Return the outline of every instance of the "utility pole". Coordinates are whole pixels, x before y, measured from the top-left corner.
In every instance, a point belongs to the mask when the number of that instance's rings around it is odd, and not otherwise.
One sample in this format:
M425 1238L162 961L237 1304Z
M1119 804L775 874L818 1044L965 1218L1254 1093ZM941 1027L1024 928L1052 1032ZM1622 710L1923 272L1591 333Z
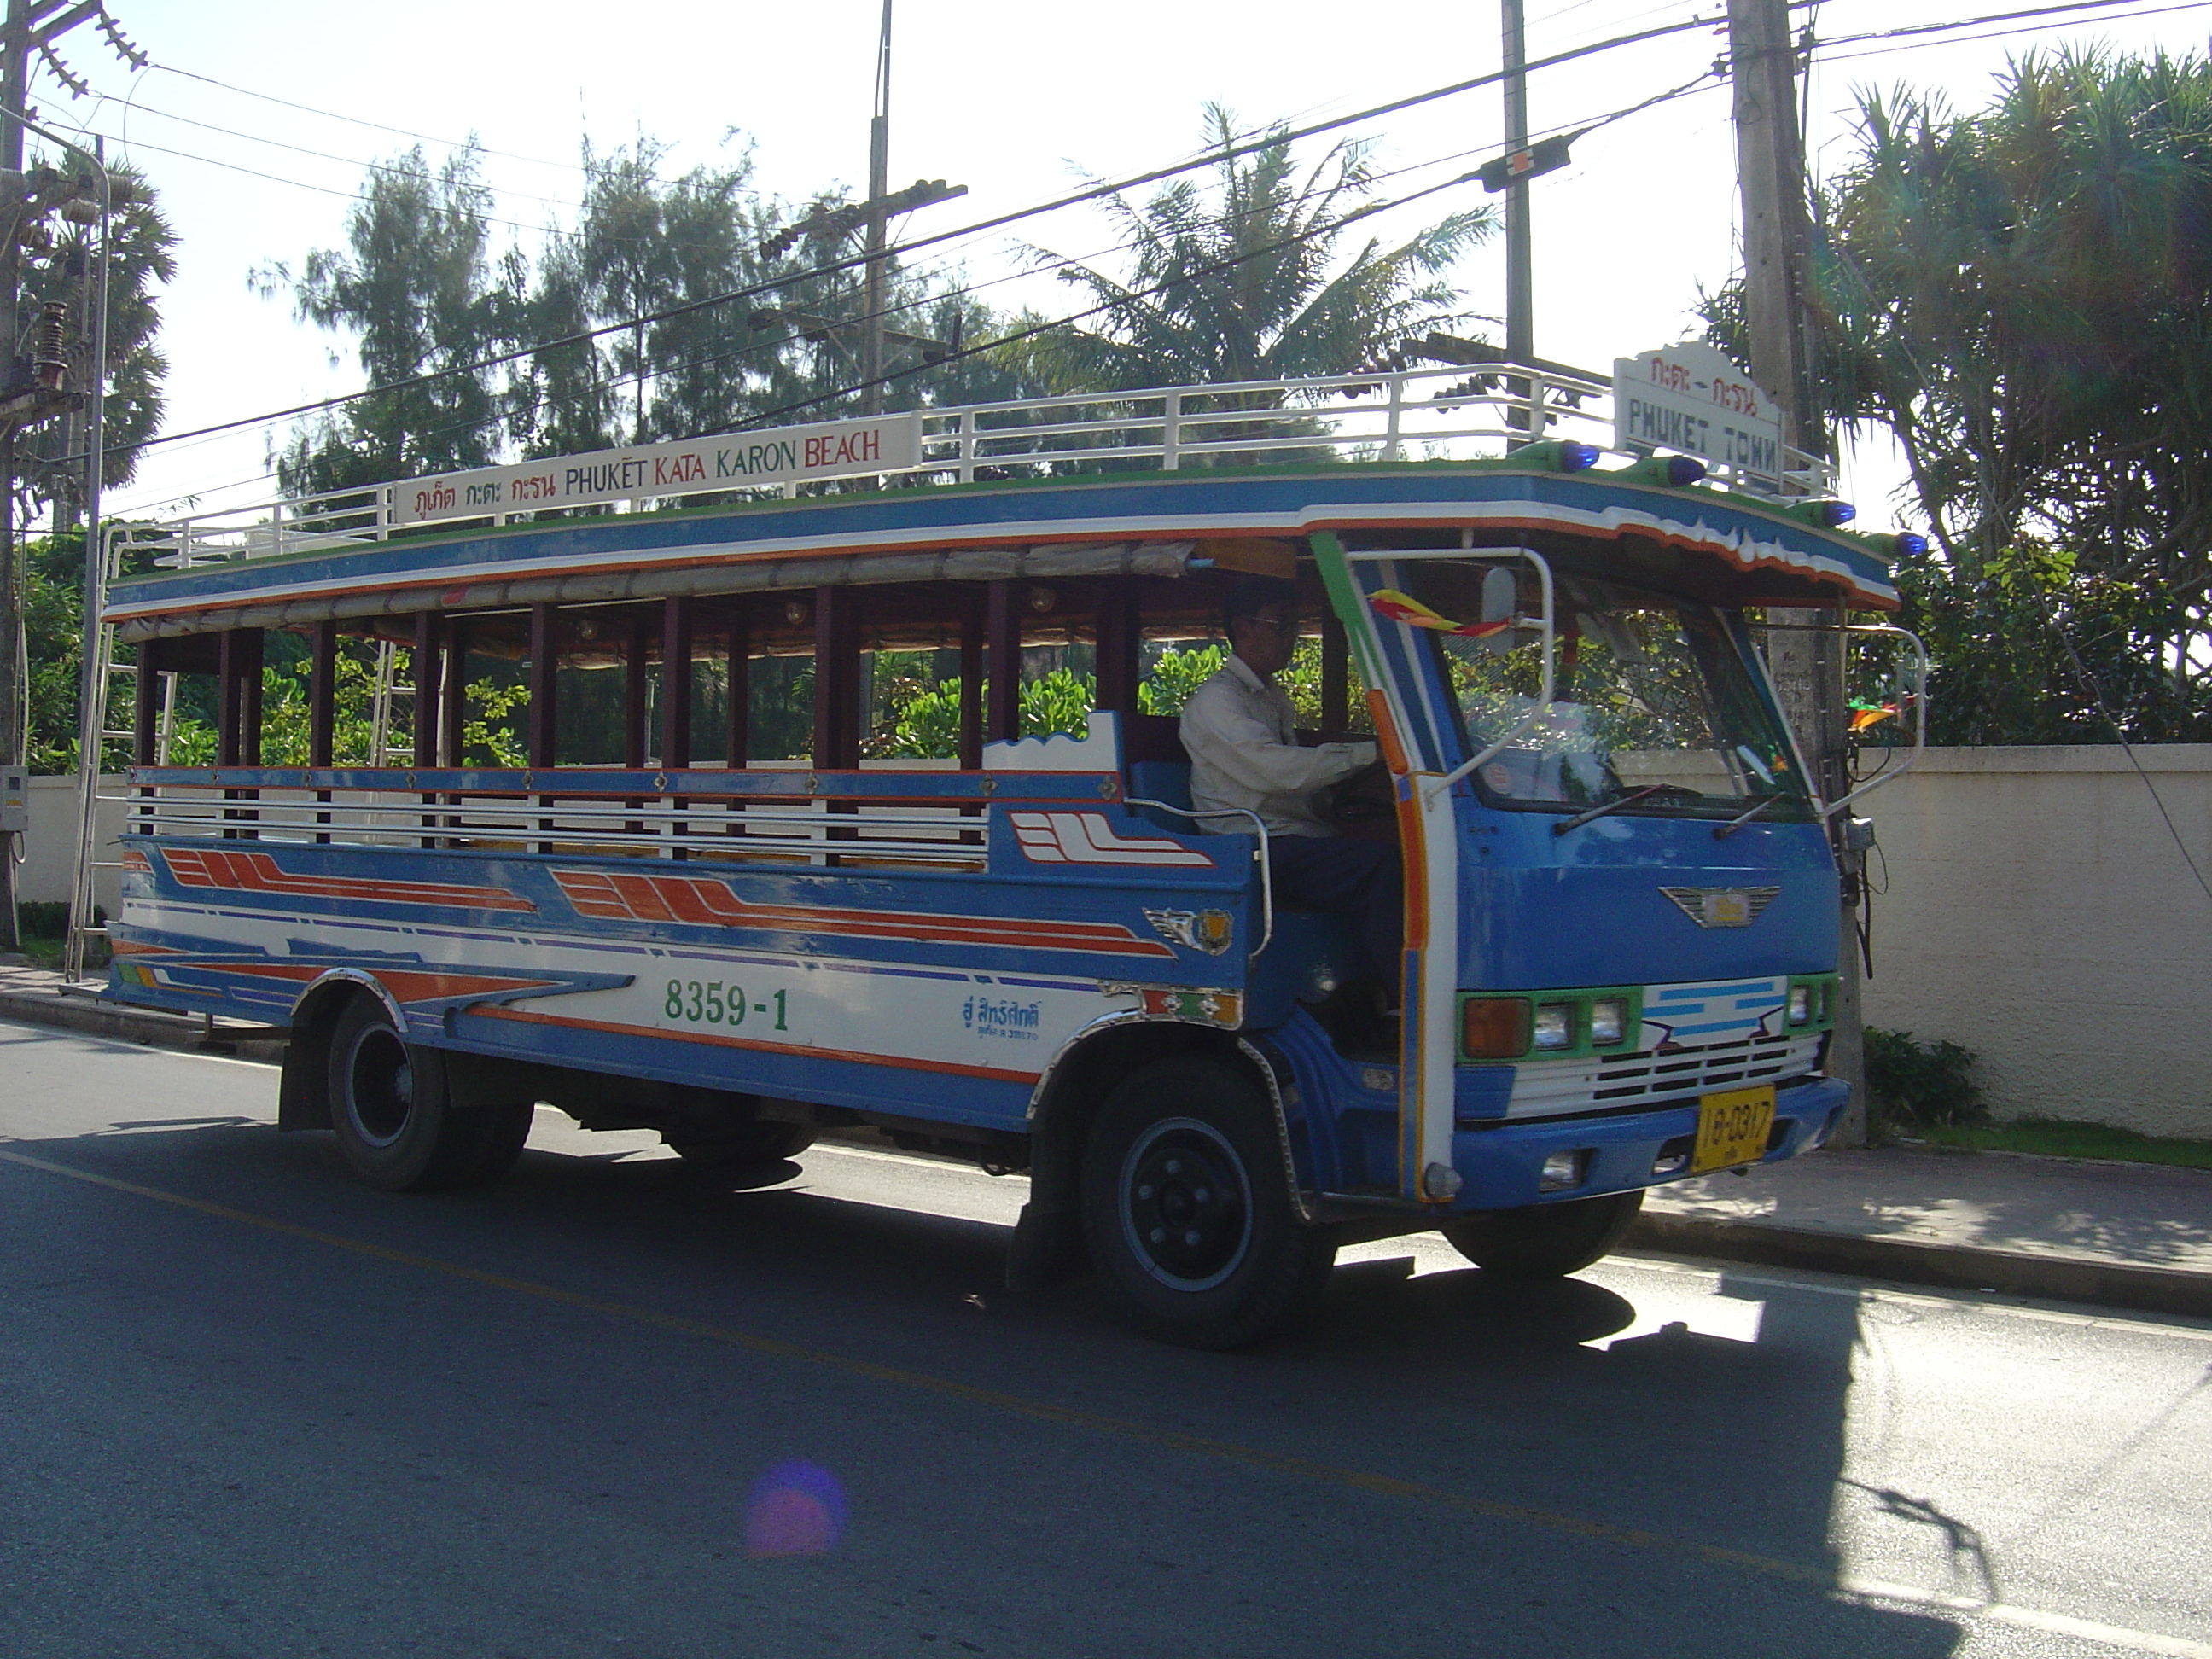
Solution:
M23 250L45 214L73 191L75 186L44 168L33 178L25 176L25 128L33 53L75 94L89 91L59 58L54 43L81 22L94 22L118 55L138 70L148 61L125 37L98 0L7 0L4 26L0 24L0 328L4 328L4 349L0 349L0 768L21 765L28 736L24 726L27 665L22 659L22 574L15 516L19 434L23 429L79 407L82 395L70 390L59 322L50 305L34 338L27 330L20 301ZM0 831L0 950L18 946L12 836ZM95 381L106 370L96 357L88 371ZM96 520L87 534L97 539Z
M882 413L884 400L884 312L887 301L886 247L888 216L880 204L888 194L889 102L893 0L884 0L875 76L873 108L870 127L870 166L867 197L872 208L866 227L861 377L865 383L863 413L871 416Z
M1533 257L1530 220L1530 174L1525 167L1512 169L1504 193L1506 255L1506 355L1511 362L1530 364L1534 356L1533 312ZM1506 151L1509 157L1521 157L1528 152L1524 0L1502 0L1503 88Z
M1787 0L1729 0L1729 25L1746 269L1745 307L1753 378L1776 396L1781 410L1783 443L1805 452L1825 453L1828 437L1816 414L1808 294L1810 274L1808 194L1797 120L1796 77ZM1848 716L1840 610L1778 608L1769 610L1768 664L1782 704L1823 799L1832 801L1849 791L1846 760ZM1865 1143L1867 1121L1857 929L1862 854L1841 846L1842 823L1830 822L1844 872L1839 995L1826 1069L1852 1085L1852 1103L1838 1138L1845 1146Z

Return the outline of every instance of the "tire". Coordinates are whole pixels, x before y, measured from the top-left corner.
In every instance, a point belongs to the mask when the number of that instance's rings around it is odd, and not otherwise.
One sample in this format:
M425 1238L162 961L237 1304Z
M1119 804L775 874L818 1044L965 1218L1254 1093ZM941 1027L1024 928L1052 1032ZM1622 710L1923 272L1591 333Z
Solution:
M1085 1240L1104 1288L1127 1323L1145 1334L1180 1346L1221 1351L1247 1346L1293 1322L1317 1297L1334 1262L1334 1237L1301 1222L1288 1189L1279 1132L1266 1098L1247 1075L1215 1060L1181 1056L1153 1062L1131 1074L1109 1095L1091 1129L1079 1181Z
M329 1094L331 1121L341 1155L356 1179L385 1191L430 1191L483 1184L507 1173L524 1150L534 1108L529 1101L458 1106L452 1098L443 1058L436 1050L407 1043L380 1003L363 995L349 1002L333 1030L329 1054Z
M1639 1189L1626 1193L1468 1216L1444 1224L1437 1230L1462 1255L1490 1274L1515 1280L1533 1281L1565 1277L1592 1265L1616 1248L1633 1225L1644 1196Z
M687 1165L707 1170L723 1167L777 1162L794 1158L815 1143L816 1131L811 1126L776 1121L761 1121L737 1126L707 1135L665 1135L664 1141Z

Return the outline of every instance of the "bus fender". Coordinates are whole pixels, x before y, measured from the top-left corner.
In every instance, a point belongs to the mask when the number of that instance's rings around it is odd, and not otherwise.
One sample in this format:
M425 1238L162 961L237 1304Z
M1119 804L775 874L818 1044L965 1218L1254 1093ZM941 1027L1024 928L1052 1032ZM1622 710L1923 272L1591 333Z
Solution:
M328 1086L329 1045L342 1009L353 996L365 992L380 1000L402 1031L407 1030L404 1012L380 983L358 969L339 969L316 979L294 1004L289 1024L290 1033L281 1069L277 1126L280 1132L330 1128L331 1125Z
M1086 1267L1079 1200L1079 1177L1090 1126L1100 1106L1122 1079L1145 1063L1177 1054L1208 1054L1228 1061L1251 1075L1267 1094L1276 1125L1285 1178L1299 1215L1313 1219L1309 1197L1300 1190L1275 1066L1255 1044L1218 1028L1127 1012L1109 1016L1082 1029L1051 1058L1032 1095L1029 1113L1031 1188L1017 1222L1007 1261L1007 1286L1015 1291L1038 1290L1077 1276Z

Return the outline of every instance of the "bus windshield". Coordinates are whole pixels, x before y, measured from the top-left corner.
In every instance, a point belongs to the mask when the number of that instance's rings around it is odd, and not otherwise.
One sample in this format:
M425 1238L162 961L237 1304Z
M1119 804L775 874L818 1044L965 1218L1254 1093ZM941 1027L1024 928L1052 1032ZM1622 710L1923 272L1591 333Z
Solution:
M1476 771L1476 787L1492 805L1576 811L1616 803L1624 812L1732 817L1763 802L1762 821L1808 818L1812 809L1786 738L1719 611L1697 601L1604 580L1567 574L1557 580L1554 698L1541 717ZM1540 692L1542 640L1539 629L1514 626L1481 638L1431 632L1471 754L1505 737L1531 714ZM1498 620L1534 617L1541 604L1534 574L1526 565L1455 562L1422 568L1412 582L1416 598L1449 618Z

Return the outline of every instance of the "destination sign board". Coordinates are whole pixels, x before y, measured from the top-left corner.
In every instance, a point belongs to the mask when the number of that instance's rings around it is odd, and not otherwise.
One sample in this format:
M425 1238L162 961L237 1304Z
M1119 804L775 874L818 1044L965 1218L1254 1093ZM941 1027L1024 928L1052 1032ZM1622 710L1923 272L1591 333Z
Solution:
M396 484L393 520L408 525L909 470L920 464L919 421L912 413L680 441L477 469Z
M1694 340L1615 360L1613 366L1615 446L1623 450L1668 449L1766 477L1779 478L1783 470L1781 413L1774 400L1715 348Z

